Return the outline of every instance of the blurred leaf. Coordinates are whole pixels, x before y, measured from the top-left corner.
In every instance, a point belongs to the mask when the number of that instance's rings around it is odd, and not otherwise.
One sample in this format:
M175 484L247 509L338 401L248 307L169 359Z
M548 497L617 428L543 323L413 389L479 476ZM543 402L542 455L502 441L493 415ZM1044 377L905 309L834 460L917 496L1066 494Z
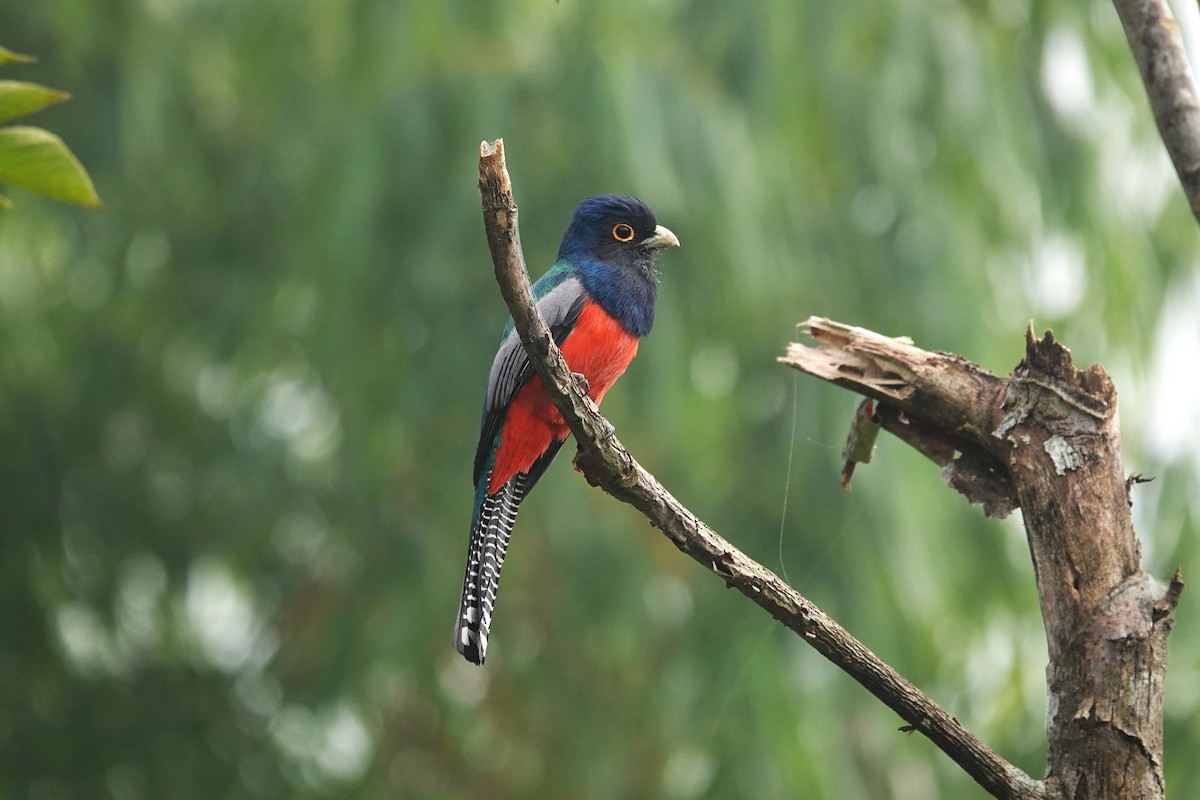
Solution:
M0 80L0 122L5 122L34 112L70 98L69 93L28 82Z
M87 172L59 137L40 128L15 126L0 129L0 183L11 184L52 198L98 209L101 204Z
M0 47L0 66L9 63L33 63L37 61L36 57L13 52L4 47Z

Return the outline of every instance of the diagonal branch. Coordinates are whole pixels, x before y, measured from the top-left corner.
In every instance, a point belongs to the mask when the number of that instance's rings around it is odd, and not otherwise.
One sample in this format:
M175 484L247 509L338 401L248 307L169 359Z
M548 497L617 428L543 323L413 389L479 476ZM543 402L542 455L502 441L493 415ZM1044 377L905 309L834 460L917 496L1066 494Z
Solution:
M605 438L611 428L575 383L566 364L536 309L520 249L516 208L504 160L502 140L481 145L479 182L484 220L497 279L519 334L547 393L571 429L580 449L575 461L590 482L641 511L647 519L685 553L759 605L896 712L917 731L929 738L992 795L998 798L1047 798L1044 784L1011 765L806 598L712 530L673 497L652 475L641 467L615 437Z
M1165 0L1113 0L1133 55L1142 77L1159 132L1173 163L1194 215L1200 220L1200 99L1186 56L1180 30Z

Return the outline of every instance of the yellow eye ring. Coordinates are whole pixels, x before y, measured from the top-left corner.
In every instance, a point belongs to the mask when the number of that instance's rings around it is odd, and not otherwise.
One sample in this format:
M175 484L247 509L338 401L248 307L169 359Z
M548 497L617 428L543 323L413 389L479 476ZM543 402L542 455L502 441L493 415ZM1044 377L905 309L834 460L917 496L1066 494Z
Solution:
M620 242L628 242L632 240L635 234L634 230L630 225L623 223L619 223L613 227L612 234L615 239Z

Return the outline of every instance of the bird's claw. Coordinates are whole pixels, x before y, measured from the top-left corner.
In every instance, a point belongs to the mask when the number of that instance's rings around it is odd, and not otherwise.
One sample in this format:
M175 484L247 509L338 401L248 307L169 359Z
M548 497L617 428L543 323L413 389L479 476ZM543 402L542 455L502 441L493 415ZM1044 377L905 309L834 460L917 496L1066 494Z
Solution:
M583 373L576 372L572 372L571 375L577 385L584 394L588 394L590 391L590 384L586 377Z
M604 419L602 419L605 426L605 430L600 439L601 443L606 443L612 440L615 436L615 428L611 423Z

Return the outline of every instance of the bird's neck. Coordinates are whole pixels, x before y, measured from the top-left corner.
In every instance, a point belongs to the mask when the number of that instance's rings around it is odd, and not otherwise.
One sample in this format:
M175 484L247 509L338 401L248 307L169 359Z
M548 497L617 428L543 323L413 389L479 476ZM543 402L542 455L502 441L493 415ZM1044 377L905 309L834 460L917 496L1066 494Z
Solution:
M657 288L657 271L653 256L647 255L643 263L641 259L630 265L615 267L596 261L584 260L577 266L582 281L591 298L629 333L639 338L648 335L653 323Z

